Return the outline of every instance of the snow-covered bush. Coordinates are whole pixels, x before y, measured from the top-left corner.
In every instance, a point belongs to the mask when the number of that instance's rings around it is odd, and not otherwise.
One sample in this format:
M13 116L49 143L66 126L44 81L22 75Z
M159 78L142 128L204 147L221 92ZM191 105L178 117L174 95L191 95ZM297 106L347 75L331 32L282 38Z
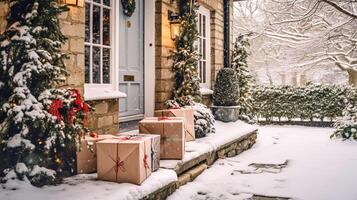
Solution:
M270 86L266 87L262 86L254 88L253 93L255 115L259 118L264 118L268 121L272 121L274 117L279 119L284 118L289 120L297 118L303 120L312 120L317 119L322 120L327 118L333 120L343 116L343 109L350 105L350 99L356 99L357 95L350 95L357 89L349 86L325 85L317 85L309 84L303 87L285 86Z
M338 119L336 122L334 126L336 130L335 131L331 136L331 138L335 138L352 139L357 140L357 108L354 106L349 106L344 110L343 114L344 116Z
M211 133L215 133L215 120L210 109L206 106L203 104L199 103L195 103L193 107L194 111L195 130L195 134L196 138L200 138L204 137L208 134Z
M238 104L239 98L238 84L239 84L235 70L231 68L224 68L220 69L217 75L215 87L213 95L213 104L216 106L235 106Z

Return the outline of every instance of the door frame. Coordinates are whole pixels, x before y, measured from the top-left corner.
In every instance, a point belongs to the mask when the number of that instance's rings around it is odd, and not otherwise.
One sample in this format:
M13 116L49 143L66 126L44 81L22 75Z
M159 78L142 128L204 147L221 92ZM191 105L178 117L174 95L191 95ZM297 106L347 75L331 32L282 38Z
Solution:
M143 39L144 37L143 44L144 52L143 75L144 83L143 81L144 94L143 102L144 110L144 115L140 114L131 116L124 117L120 117L118 121L123 122L141 119L144 117L149 117L154 116L155 102L155 79L156 81L155 74L155 0L143 0L144 4L144 10L143 8L144 16L144 34ZM116 31L116 37L119 38L119 31ZM117 84L118 89L119 91L119 84ZM119 79L119 73L117 73L118 77ZM119 49L119 46L116 48ZM119 18L117 21L119 22ZM119 15L116 16L119 17ZM117 41L118 46L119 45Z

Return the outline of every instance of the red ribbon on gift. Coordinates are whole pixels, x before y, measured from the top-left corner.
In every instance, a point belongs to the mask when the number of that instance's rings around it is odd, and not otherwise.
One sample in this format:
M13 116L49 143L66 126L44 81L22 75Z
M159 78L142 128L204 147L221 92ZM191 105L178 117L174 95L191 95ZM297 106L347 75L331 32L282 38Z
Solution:
M121 159L119 155L119 149L117 144L117 146L116 159L115 159L110 156L111 160L116 164L113 167L116 174L116 183L118 180L118 176L119 170L122 172L126 172L126 170L124 166L125 162L122 160Z

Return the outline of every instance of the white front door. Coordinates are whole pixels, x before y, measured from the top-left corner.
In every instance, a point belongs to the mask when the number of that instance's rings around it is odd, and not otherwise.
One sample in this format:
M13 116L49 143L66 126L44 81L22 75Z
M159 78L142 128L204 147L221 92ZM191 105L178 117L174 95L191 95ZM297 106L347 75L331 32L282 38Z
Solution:
M139 118L143 116L144 112L144 17L144 0L136 0L136 8L132 16L130 17L124 15L122 7L120 2L119 37L119 90L127 94L127 98L122 98L119 103L120 109L120 115L122 122L126 118Z

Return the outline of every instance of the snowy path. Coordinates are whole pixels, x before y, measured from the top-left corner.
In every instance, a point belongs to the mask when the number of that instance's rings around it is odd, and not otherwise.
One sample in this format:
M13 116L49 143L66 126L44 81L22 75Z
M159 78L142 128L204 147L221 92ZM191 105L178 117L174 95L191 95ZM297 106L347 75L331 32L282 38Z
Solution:
M294 126L267 126L259 128L259 133L257 142L252 149L245 152L235 157L217 161L213 166L198 177L195 181L184 186L178 190L169 198L170 200L189 199L208 199L212 200L225 199L249 199L253 194L257 195L287 197L295 199L318 200L334 200L338 199L349 200L353 200L357 199L357 191L356 187L357 183L357 142L351 141L330 140L329 137L333 130L328 128L317 128Z

